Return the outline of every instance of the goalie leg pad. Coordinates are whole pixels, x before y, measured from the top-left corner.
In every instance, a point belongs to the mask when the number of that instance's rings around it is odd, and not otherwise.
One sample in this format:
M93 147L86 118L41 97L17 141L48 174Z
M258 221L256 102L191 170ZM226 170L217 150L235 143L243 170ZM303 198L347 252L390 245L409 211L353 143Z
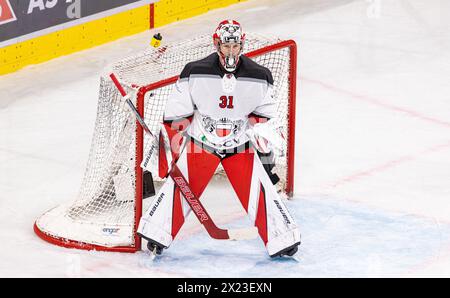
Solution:
M269 176L269 177L274 185L276 185L280 180L279 176L275 173L271 172L275 166L275 161L273 152L263 153L262 153L258 151L258 155L260 158L264 168Z
M267 248L269 255L273 255L286 248L300 243L300 233L297 225L278 194L276 189L263 166L260 159L251 147L243 152L232 155L223 159L222 164L227 175L240 201L250 218L258 229L259 234Z
M169 246L180 230L191 210L188 204L179 190L171 178L169 177L153 200L147 211L145 212L140 221L138 232L142 236L153 240L169 248ZM184 176L188 179L191 189L199 198L211 179L220 161L219 157L202 149L190 140L185 147L178 160L177 165Z

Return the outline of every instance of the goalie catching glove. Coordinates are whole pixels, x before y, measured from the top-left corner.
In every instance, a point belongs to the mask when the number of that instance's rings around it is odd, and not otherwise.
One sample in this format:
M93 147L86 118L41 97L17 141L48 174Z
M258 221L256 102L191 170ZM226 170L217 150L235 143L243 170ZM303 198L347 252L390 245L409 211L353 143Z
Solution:
M266 154L272 152L277 156L281 157L285 156L286 152L286 140L282 131L283 127L275 122L274 120L270 120L263 123L257 123L253 125L250 129L246 130L246 134L256 149L260 152Z

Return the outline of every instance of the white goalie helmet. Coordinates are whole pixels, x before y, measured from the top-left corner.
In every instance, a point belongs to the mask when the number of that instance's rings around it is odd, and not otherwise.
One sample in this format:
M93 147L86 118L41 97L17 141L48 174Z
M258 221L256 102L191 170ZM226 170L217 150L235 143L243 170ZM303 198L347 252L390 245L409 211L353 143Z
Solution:
M224 68L229 72L235 71L239 61L239 56L241 55L243 48L245 39L245 35L242 30L240 23L234 20L223 20L218 26L215 31L213 35L213 41L218 53L221 58L221 62ZM238 53L234 53L231 51L227 56L222 52L220 46L223 44L240 44L240 49Z

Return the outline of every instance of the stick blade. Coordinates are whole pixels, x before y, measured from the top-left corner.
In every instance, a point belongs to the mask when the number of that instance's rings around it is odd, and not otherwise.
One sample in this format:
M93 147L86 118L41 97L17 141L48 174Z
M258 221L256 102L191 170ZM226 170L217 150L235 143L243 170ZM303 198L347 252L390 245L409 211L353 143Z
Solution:
M229 239L232 240L247 240L254 239L258 237L258 229L255 227L251 227L247 228L233 229L228 230Z

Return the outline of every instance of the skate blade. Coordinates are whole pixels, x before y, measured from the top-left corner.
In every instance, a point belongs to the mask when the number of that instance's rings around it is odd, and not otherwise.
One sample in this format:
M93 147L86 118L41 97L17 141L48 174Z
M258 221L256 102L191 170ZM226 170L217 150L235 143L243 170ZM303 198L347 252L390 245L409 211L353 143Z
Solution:
M145 252L146 256L147 254L148 256L147 260L150 260L152 262L156 259L158 255L156 253L156 249L153 251L146 250Z
M299 262L301 261L299 257L294 255L295 256L289 256L287 257L297 262L297 263L301 263Z

